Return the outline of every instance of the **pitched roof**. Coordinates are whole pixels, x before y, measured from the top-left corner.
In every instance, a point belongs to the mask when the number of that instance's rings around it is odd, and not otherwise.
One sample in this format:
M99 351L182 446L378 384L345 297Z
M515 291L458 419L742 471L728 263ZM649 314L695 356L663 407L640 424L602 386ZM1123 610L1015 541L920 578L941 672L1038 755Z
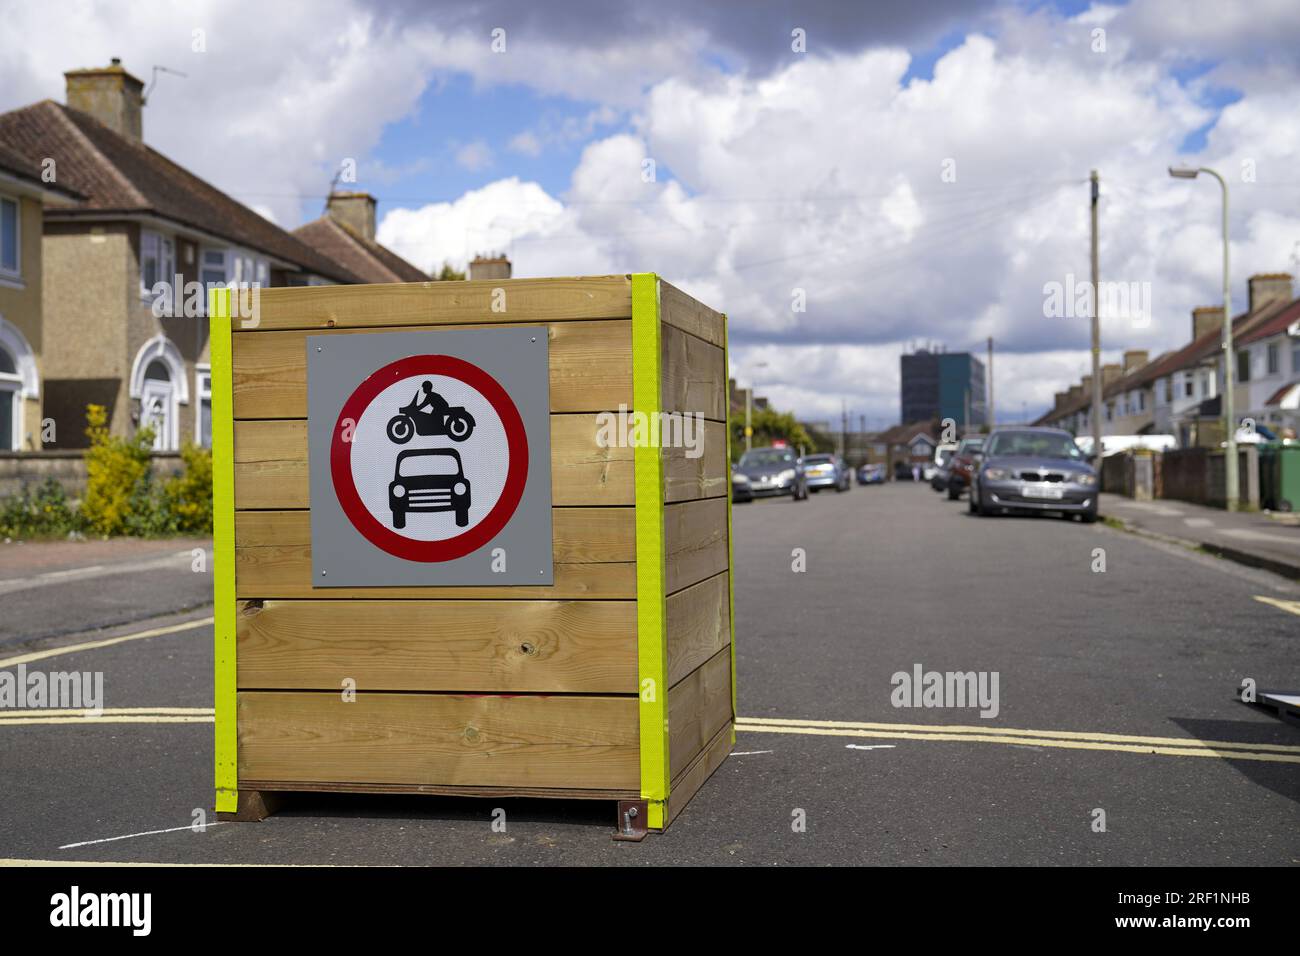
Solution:
M55 159L58 181L86 197L78 204L46 210L48 218L66 220L103 213L150 214L208 233L291 264L302 269L340 282L360 282L360 278L271 222L141 142L121 136L87 114L47 99L0 115L0 143L33 165L46 156Z
M1216 353L1221 346L1222 330L1217 328L1207 331L1180 349L1165 353L1138 369L1113 381L1103 388L1103 399L1137 388L1143 387L1173 372L1193 366ZM1253 313L1243 313L1233 318L1234 344L1246 343L1275 333L1256 334L1265 329L1279 326L1283 330L1300 315L1300 300L1289 302L1274 299ZM1083 410L1091 405L1091 393L1086 393L1057 409L1051 409L1037 420L1035 424L1054 420Z
M0 172L27 182L33 187L45 191L62 193L70 197L81 198L79 194L60 184L45 182L42 176L42 171L40 166L31 162L26 158L0 142Z
M377 242L365 238L346 225L327 215L294 229L293 234L305 243L358 276L365 282L383 283L430 281L430 276Z
M896 444L909 444L919 434L923 434L933 442L937 439L935 432L935 424L931 421L922 421L897 425L877 434L874 439L875 443Z
M1300 379L1289 383L1283 386L1273 393L1265 402L1265 406L1281 405L1284 398L1294 389L1300 386Z
M1286 307L1241 336L1238 344L1247 344L1280 334L1284 334L1290 325L1300 319L1300 297L1286 304Z

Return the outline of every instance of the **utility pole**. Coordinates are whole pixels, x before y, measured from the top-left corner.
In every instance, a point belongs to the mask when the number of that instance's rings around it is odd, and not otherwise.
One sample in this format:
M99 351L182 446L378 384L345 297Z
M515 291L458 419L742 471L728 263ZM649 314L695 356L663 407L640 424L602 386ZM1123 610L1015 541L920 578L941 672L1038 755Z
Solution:
M1101 297L1099 286L1098 222L1099 178L1098 172L1094 169L1090 173L1091 193L1090 213L1091 229L1091 276L1093 299L1091 323L1091 352L1092 366L1091 427L1093 442L1093 456L1095 467L1100 471L1102 460L1101 424L1102 420L1102 387L1100 367L1100 323L1099 314Z
M846 400L842 399L842 421L841 444L841 457L847 459L848 451L848 419L847 404Z
M991 432L995 423L994 400L993 363L993 337L989 335L987 343L988 366L987 371L987 416L989 431Z

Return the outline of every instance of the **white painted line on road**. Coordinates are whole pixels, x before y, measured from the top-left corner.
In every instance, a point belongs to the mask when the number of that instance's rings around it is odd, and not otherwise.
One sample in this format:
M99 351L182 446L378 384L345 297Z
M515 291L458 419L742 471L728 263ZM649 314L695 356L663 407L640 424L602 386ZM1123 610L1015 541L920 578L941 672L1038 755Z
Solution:
M339 864L237 863L227 863L221 862L201 863L128 861L49 860L43 859L0 858L0 867L62 868L71 867L93 867L100 868L123 867L250 868L338 868ZM350 868L372 868L361 864L346 864Z
M187 830L194 830L193 824L179 827L142 832L100 839L71 843L57 848L61 850L97 844L112 842L144 836L176 832ZM196 832L206 832L206 829L224 824L230 821L219 821L205 824Z
M1176 756L1215 757L1223 759L1289 763L1300 764L1300 755L1223 750L1195 747L1183 748L1117 744L1078 740L1064 740L1002 736L988 734L892 732L823 727L756 725L737 724L736 731L743 732L793 734L820 736L844 736L892 739L990 743L1028 747L1105 751Z
M104 717L79 717L31 718L0 720L0 727L31 725L89 725L138 723L147 724L180 723L199 723L210 724L214 723L214 717L168 716L138 716L123 715Z
M112 638L72 645L67 645L0 660L0 669L75 652L100 648L127 642L166 635L214 624L214 616L204 618Z
M1198 528L1213 527L1214 523L1211 519L1205 518L1185 518L1184 523L1188 526Z
M0 580L0 594L7 594L71 580L86 580L116 574L162 569L174 566L179 570L182 566L179 561L183 558L187 562L192 560L192 551L179 551L165 556L111 565L94 565L48 572L21 578Z
M730 753L729 756L735 757L735 756L758 755L775 753L773 750L763 750L761 751L735 752Z
M1300 601L1294 601L1282 600L1260 595L1254 595L1255 600L1265 603L1296 615L1300 615Z
M896 749L896 745L889 744L875 745L861 745L847 744L845 749L864 750L889 749Z
M1099 741L1121 743L1150 744L1183 748L1237 749L1300 754L1300 746L1295 745L1203 740L1196 738L1145 736L1090 732L1054 731L1004 728L993 725L973 726L969 725L910 724L742 717L737 720L738 726L745 725L804 727L820 727L861 730L879 730L957 734L982 734L1002 737L1017 736L1040 738Z

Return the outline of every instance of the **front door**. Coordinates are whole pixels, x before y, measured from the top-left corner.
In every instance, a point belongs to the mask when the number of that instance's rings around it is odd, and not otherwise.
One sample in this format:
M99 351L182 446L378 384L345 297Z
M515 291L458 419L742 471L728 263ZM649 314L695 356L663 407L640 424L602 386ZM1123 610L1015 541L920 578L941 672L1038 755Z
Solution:
M141 424L152 428L154 432L153 446L154 450L173 450L174 420L175 412L173 387L171 383L157 380L146 380L143 390Z

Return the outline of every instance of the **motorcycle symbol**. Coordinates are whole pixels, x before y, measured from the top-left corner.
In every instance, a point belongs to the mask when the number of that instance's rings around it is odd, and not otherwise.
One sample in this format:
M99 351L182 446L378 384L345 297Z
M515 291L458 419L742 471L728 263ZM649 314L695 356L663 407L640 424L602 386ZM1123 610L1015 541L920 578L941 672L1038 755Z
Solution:
M458 442L464 441L471 435L476 423L472 416L463 406L452 407L439 395L432 391L431 383L425 380L411 402L406 405L387 423L387 435L395 444L406 444L414 435L429 436L445 435Z

